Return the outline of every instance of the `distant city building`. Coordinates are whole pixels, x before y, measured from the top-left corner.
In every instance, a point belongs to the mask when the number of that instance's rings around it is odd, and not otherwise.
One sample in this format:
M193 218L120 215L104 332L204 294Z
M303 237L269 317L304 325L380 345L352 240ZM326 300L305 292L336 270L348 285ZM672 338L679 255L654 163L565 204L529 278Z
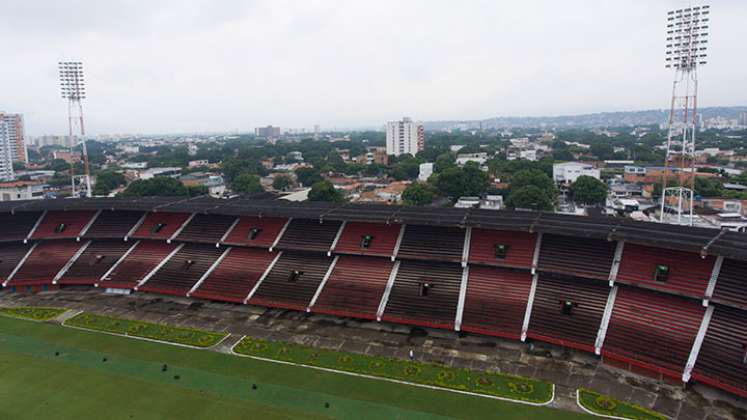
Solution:
M469 162L474 162L482 166L487 162L488 158L488 154L485 152L477 152L479 153L459 154L456 159L456 164L459 166L463 166Z
M52 159L58 159L63 160L68 163L73 164L81 161L82 157L80 152L76 152L66 151L52 151Z
M0 120L4 121L6 125L6 132L9 139L12 155L13 162L27 163L28 162L26 145L24 139L24 122L22 114L12 114L0 112Z
M600 170L595 168L590 164L575 162L566 162L553 165L553 178L556 183L563 184L569 184L574 182L581 176L590 176L600 180L601 175Z
M280 136L280 127L274 127L271 125L267 125L269 126L255 128L255 136L260 137L271 138L275 138Z
M405 154L415 155L420 151L424 149L424 129L422 123L412 121L412 119L406 117L399 121L391 121L387 123L386 138L386 150L388 155L399 156Z
M71 147L70 140L69 136L51 135L45 135L43 136L39 136L31 139L31 144L39 147L57 145L55 146Z
M742 126L747 127L747 112L742 112L740 115L739 120L739 124Z
M150 168L146 170L141 171L139 175L140 180L144 180L151 179L157 176L166 176L174 178L177 178L181 176L181 168L177 167L160 167L158 168Z
M431 175L433 174L434 164L435 163L424 163L419 165L419 171L418 180L424 182L426 182Z
M10 180L14 178L13 165L13 153L10 142L10 137L8 133L7 124L4 120L0 119L0 180Z
M202 159L200 160L193 160L188 162L188 167L190 168L205 167L209 165L209 161L206 159Z
M40 199L44 198L44 192L45 184L34 181L11 181L9 182L0 182L0 202L5 201L12 201L23 200Z

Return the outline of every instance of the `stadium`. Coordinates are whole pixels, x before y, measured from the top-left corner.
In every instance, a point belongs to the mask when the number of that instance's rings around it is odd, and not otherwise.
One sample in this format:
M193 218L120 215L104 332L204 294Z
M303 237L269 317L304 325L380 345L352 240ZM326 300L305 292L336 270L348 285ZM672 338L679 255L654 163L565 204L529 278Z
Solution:
M688 388L695 384L738 400L747 396L747 236L740 233L599 217L576 217L548 213L317 203L294 203L252 198L230 199L156 197L0 202L0 281L3 287L0 303L45 302L41 297L63 294L81 305L109 304L114 299L156 295L188 302L222 302L237 311L274 311L296 319L322 314L326 319L357 320L362 323L409 327L430 332L439 341L454 341L454 337L485 337L523 347L546 345L550 352L571 351L642 379ZM680 409L670 417L688 418ZM178 313L182 320L191 314Z

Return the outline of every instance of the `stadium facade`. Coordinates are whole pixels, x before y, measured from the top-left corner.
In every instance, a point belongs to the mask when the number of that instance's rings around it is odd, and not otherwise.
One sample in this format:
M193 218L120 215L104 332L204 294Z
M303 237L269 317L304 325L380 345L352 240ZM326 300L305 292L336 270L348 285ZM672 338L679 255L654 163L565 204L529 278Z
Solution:
M119 293L147 292L461 331L518 340L537 340L597 354L609 364L658 378L685 382L698 381L747 398L747 234L608 218L566 216L546 213L315 203L293 203L259 199L155 198L48 200L0 203L0 282L6 292L33 292L71 286L96 287Z

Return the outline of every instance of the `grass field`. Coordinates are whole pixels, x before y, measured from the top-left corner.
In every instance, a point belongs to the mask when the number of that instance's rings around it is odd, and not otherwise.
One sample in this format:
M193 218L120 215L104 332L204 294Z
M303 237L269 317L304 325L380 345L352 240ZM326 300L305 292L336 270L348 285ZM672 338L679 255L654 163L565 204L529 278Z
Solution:
M579 414L421 388L244 358L208 351L186 348L67 328L54 325L0 317L0 419L178 419L307 418L406 419L470 418L533 419L568 419L587 418Z

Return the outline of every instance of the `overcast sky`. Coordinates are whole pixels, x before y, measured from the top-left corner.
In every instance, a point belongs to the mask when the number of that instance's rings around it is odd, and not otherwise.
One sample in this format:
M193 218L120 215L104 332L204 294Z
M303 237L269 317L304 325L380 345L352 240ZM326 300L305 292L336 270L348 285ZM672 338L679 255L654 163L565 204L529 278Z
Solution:
M669 102L672 74L663 67L666 10L688 6L687 0L572 0L400 1L372 0L164 1L0 0L0 110L25 114L28 135L67 132L66 107L57 90L57 62L62 58L83 60L87 77L86 123L90 133L160 133L245 131L267 124L298 128L320 124L322 128L376 126L405 115L421 120L474 119L501 116L563 115L607 111L665 108ZM747 4L746 0L712 0L709 64L700 70L700 105L747 105Z

